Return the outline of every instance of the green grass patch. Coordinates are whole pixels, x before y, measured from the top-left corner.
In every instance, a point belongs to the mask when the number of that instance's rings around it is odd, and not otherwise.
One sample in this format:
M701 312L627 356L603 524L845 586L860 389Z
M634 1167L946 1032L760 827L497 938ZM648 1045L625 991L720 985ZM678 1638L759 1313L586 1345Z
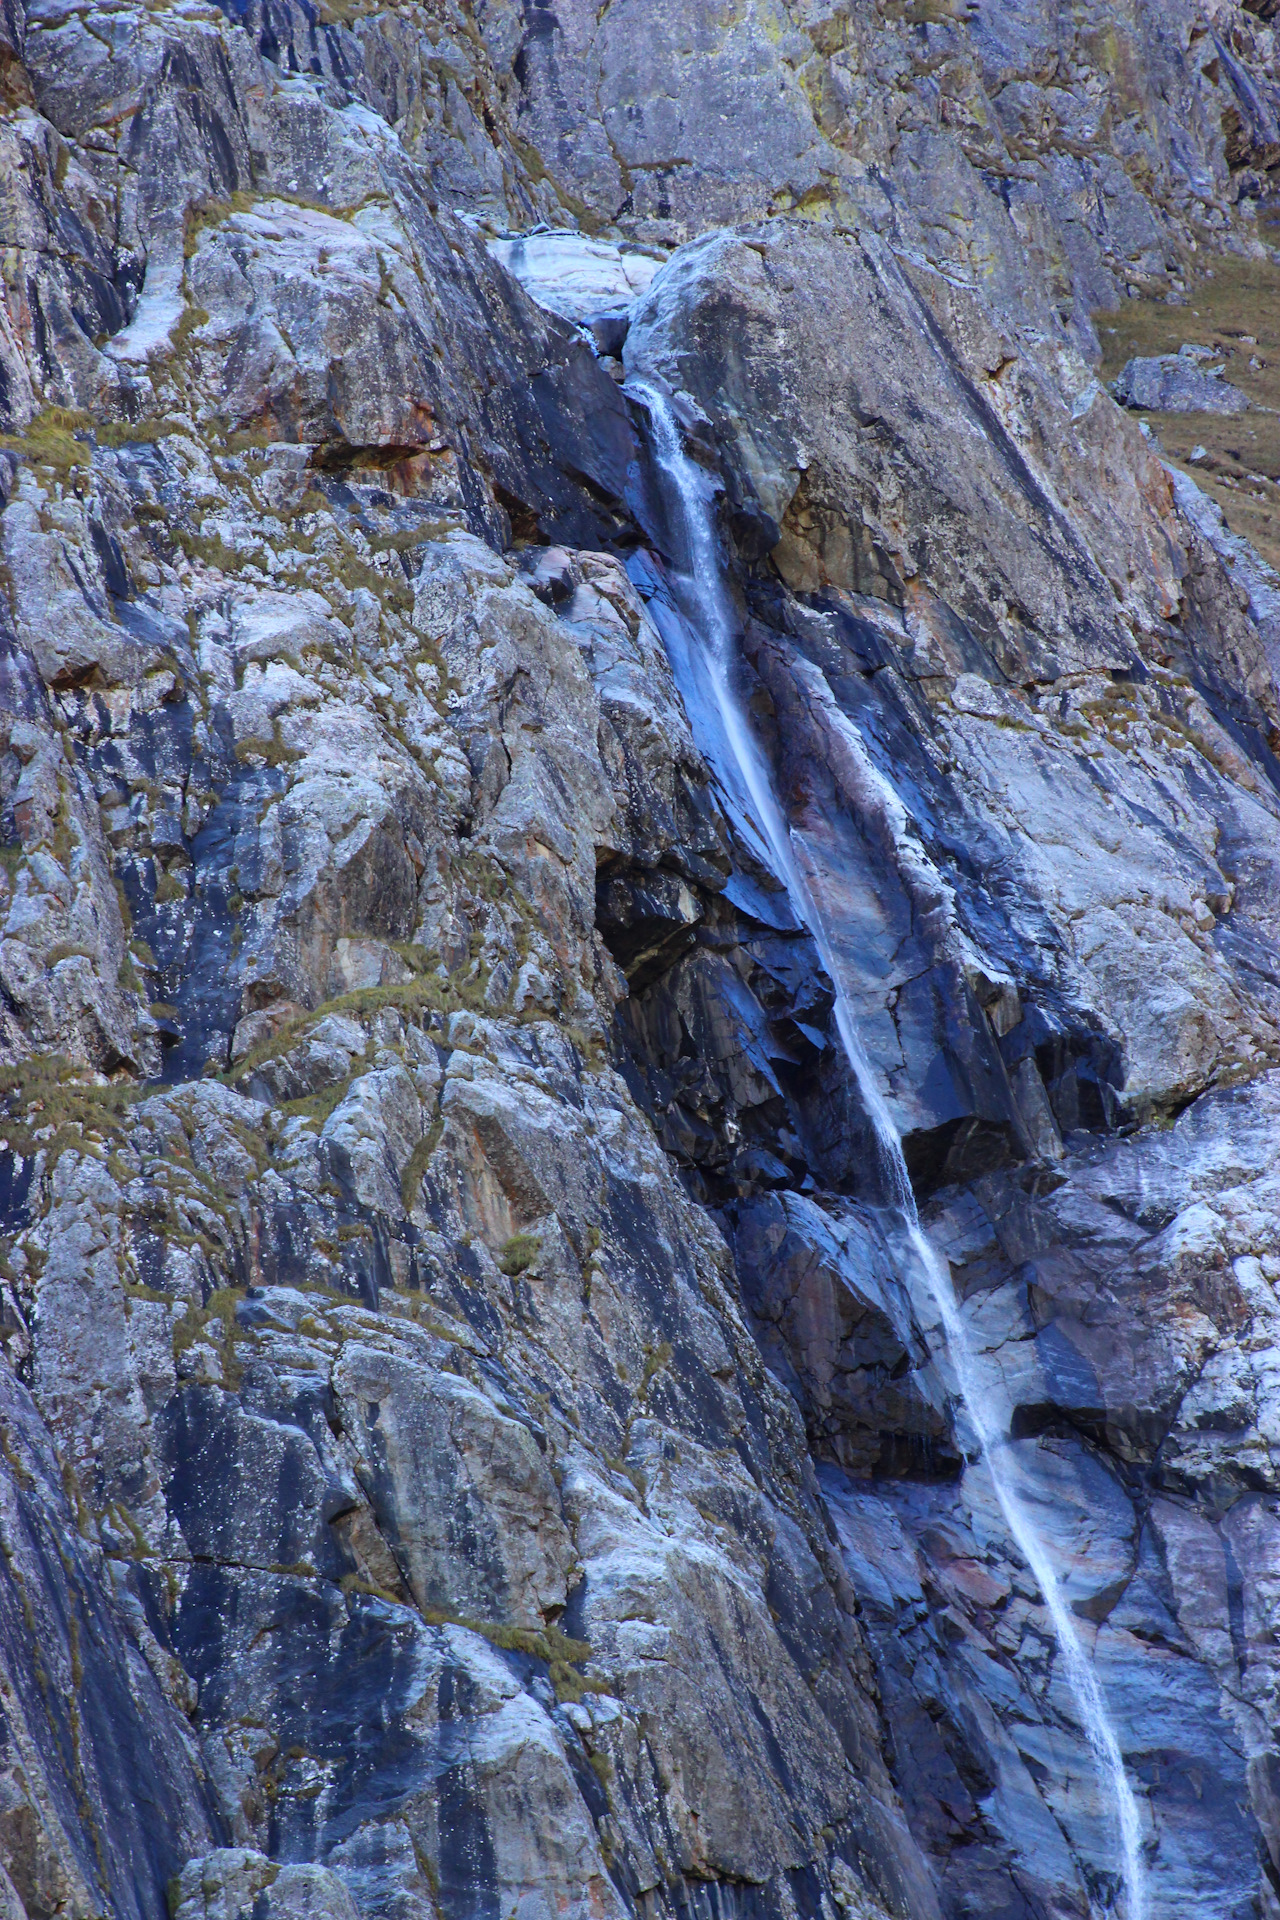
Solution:
M224 1287L215 1290L202 1308L188 1307L186 1314L173 1331L173 1353L176 1360L207 1334L220 1353L225 1381L231 1389L239 1385L243 1370L234 1349L238 1330L235 1319L236 1309L245 1296L245 1289L238 1287Z
M510 1237L500 1251L497 1262L500 1271L509 1277L518 1276L532 1266L541 1251L541 1243L537 1236L521 1232Z
M411 1213L428 1166L444 1130L444 1117L438 1114L427 1132L415 1146L402 1176L401 1193L405 1214Z
M502 1650L517 1652L542 1661L547 1665L552 1684L560 1701L580 1700L588 1692L602 1690L599 1686L589 1685L584 1675L576 1670L592 1656L590 1643L567 1636L557 1626L549 1625L541 1629L527 1629L465 1617L446 1610L429 1608L424 1610L424 1616L432 1625L455 1624L478 1633Z
M23 430L0 436L0 445L13 451L64 480L73 472L87 470L91 460L91 450L85 441L93 423L90 415L82 410L50 406L41 410Z
M37 1056L14 1066L0 1068L0 1134L7 1139L11 1149L27 1158L42 1150L51 1169L62 1152L70 1148L97 1153L101 1145L122 1144L125 1136L124 1117L128 1109L146 1090L136 1083L92 1084L81 1078L83 1070L62 1056Z
M347 1093L355 1076L350 1076L312 1095L283 1103L280 1110L287 1116L300 1118L319 1131Z

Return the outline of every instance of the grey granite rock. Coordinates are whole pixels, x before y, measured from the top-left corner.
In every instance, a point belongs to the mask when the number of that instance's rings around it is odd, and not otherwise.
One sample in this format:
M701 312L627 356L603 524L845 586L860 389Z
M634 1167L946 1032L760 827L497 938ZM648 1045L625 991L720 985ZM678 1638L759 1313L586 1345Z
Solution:
M1222 376L1223 368L1202 365L1184 349L1178 354L1130 359L1112 384L1112 391L1121 405L1132 409L1174 412L1203 412L1227 415L1239 414L1249 408L1248 396Z
M280 1920L354 1920L357 1911L345 1883L333 1872L310 1865L281 1865L262 1854L239 1848L223 1848L188 1863L176 1881L173 1911L176 1920L248 1920L251 1915L280 1916Z
M1177 294L1189 250L1257 251L1253 206L1280 154L1275 37L1265 6L777 5L726 15L663 4L114 6L0 8L4 270L0 307L0 1907L5 1920L623 1920L1058 1920L1115 1907L1115 1836L1045 1610L976 1456L937 1319L913 1299L876 1198L869 1122L838 1042L835 984L711 757L682 673L681 547L631 376L663 383L716 499L743 691L966 1324L1014 1413L1008 1453L1097 1668L1138 1798L1157 1917L1272 1914L1280 1847L1275 1688L1280 907L1276 583L1184 475L1169 475L1090 372L1091 310L1132 288ZM1231 391L1186 355L1181 381Z
M190 1856L221 1837L222 1817L183 1708L191 1705L187 1681L147 1628L118 1565L105 1558L75 1471L58 1453L32 1396L6 1366L0 1380L4 1467L0 1495L4 1566L0 1584L0 1679L4 1701L0 1733L0 1851L6 1875L3 1889L13 1915L108 1910L134 1920L162 1920L166 1885Z

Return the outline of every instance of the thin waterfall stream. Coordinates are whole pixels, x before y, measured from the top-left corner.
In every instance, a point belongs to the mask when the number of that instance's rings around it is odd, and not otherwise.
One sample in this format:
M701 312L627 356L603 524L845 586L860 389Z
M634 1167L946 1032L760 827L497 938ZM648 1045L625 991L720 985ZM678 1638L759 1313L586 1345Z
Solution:
M992 1369L983 1369L960 1311L949 1270L921 1226L898 1131L860 1037L830 938L804 870L808 863L803 837L788 826L774 792L771 772L732 683L736 633L713 515L712 482L686 451L678 419L667 396L647 381L632 378L626 388L650 414L652 451L680 520L686 550L684 575L675 581L682 612L698 643L697 654L673 662L699 746L758 834L767 863L786 892L796 919L808 929L835 990L835 1019L841 1043L874 1133L888 1237L917 1310L927 1304L942 1330L955 1388L1008 1531L1048 1610L1085 1737L1112 1797L1120 1858L1123 1920L1149 1920L1139 1812L1102 1691L1057 1575L1017 1485L1018 1463L1009 1445L1011 1410Z

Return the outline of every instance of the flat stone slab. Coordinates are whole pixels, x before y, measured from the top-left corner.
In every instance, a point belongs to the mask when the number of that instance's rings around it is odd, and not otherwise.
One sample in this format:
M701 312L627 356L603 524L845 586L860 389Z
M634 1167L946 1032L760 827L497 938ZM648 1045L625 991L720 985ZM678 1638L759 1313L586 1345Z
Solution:
M662 262L651 255L592 238L570 229L491 239L488 250L521 283L536 302L564 318L581 324L603 313L622 312L646 289Z

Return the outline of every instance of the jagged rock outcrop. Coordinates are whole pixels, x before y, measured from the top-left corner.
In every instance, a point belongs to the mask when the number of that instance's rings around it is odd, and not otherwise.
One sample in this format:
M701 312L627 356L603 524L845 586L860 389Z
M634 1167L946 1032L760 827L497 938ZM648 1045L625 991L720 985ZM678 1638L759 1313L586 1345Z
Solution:
M1057 1920L1116 1910L1113 1823L1038 1591L974 1460L942 1331L906 1284L875 1198L871 1128L838 1038L838 973L971 1328L1015 1412L1010 1448L1104 1686L1142 1813L1152 1920L1280 1912L1280 1760L1275 1743L1280 1071L1280 646L1275 579L1098 384L1091 311L1130 293L1179 300L1206 259L1263 251L1256 206L1280 157L1280 80L1269 8L1119 5L613 6L19 6L4 12L0 710L0 1908L14 1919L503 1920L510 1914ZM745 695L829 938L828 967L702 745L677 578L687 562L632 377L667 389L716 494Z

